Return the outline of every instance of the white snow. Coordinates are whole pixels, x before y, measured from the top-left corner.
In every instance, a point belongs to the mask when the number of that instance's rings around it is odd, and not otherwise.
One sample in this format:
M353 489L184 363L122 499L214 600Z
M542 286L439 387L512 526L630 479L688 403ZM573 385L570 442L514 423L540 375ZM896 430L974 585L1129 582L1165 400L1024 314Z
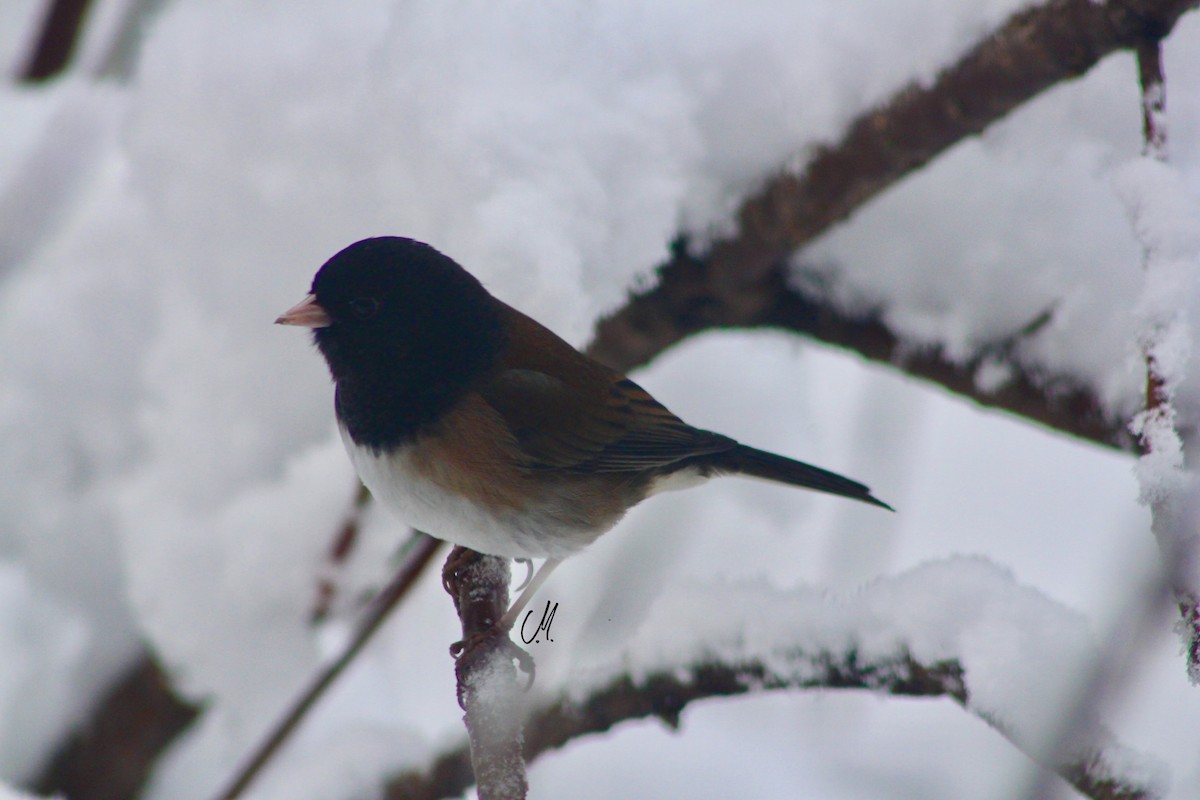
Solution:
M838 663L852 652L859 667L885 677L904 673L907 656L930 668L949 661L961 665L971 710L1026 747L1048 759L1064 713L1075 699L1074 688L1085 683L1088 665L1100 655L1083 616L1063 608L1035 590L1016 583L1011 574L984 559L960 557L921 565L895 577L878 579L855 592L836 594L805 588L783 591L759 584L716 585L710 582L677 586L660 597L616 661L592 666L570 676L563 687L539 684L540 695L562 690L579 700L627 673L637 682L657 673L672 673L712 662L730 664L763 663L766 682L802 683L823 676L827 657ZM1101 729L1074 743L1079 752L1105 752L1113 744Z
M0 800L38 800L37 796L19 791L4 784L0 784Z
M0 780L20 782L145 642L163 661L180 688L209 709L155 774L149 798L196 799L214 791L350 624L347 608L385 580L404 531L384 513L367 512L360 546L339 578L340 616L322 631L307 624L334 532L353 502L355 478L336 435L325 366L303 335L270 322L305 293L317 265L352 240L379 233L417 236L461 260L497 294L581 344L596 317L646 278L681 229L702 240L730 227L730 210L768 173L835 139L851 119L911 81L923 84L1025 0L813 2L401 3L174 1L150 20L130 79L97 79L132 3L104 0L69 76L39 87L0 86L0 685ZM1035 743L1128 596L1159 564L1132 459L976 409L881 369L774 334L716 333L682 344L637 378L685 420L858 477L900 510L896 515L756 482L728 480L654 499L554 575L542 596L559 602L552 643L535 644L540 689L571 686L620 662L644 671L700 647L731 654L793 641L963 661L974 707ZM1169 376L1181 431L1200 418L1193 304L1200 225L1200 16L1189 14L1165 43L1171 166L1142 161L1136 68L1128 53L1112 56L1083 78L1057 86L876 199L798 258L845 308L877 308L900 334L963 359L1053 309L1052 321L1018 348L1025 367L1086 380L1110 409L1130 417L1142 406L1147 342ZM533 765L533 796L616 796L659 784L683 796L727 796L732 785L763 797L1016 797L1029 778L1025 757L953 704L797 693L698 706L668 745L651 722L578 742ZM447 646L459 634L451 603L431 573L264 778L259 797L328 797L370 792L375 774L417 764L463 733ZM1172 799L1200 792L1200 701L1166 632L1113 707L1098 712L1117 740L1170 766ZM1140 463L1142 493L1173 492L1187 444L1152 420L1156 460ZM20 64L42 3L0 3L0 64ZM1011 368L988 361L974 377L983 389L1003 386Z
M1155 111L1156 134L1164 140L1147 143L1147 154L1118 170L1115 180L1143 253L1144 287L1136 309L1139 319L1139 343L1151 382L1157 386L1156 397L1148 399L1146 409L1133 417L1130 428L1140 439L1145 451L1136 466L1142 501L1152 509L1154 530L1170 573L1170 582L1181 603L1191 606L1200 595L1200 583L1193 568L1200 559L1200 535L1196 534L1194 515L1185 513L1185 507L1195 504L1195 474L1187 468L1179 426L1189 418L1177 411L1175 399L1187 379L1194 335L1191 322L1197 298L1197 275L1200 271L1200 204L1191 197L1180 175L1165 162L1167 122L1162 106L1162 87L1152 87L1143 101ZM1197 632L1181 622L1182 648L1186 653L1197 647ZM1200 686L1200 665L1190 660L1187 668L1192 682Z

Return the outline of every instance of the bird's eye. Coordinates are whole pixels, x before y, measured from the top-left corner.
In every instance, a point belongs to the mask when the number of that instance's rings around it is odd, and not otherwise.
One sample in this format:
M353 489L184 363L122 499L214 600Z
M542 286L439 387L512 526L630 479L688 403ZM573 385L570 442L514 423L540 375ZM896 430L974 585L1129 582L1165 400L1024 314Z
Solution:
M376 298L370 297L360 297L350 301L349 305L351 312L357 319L364 320L371 318L379 311L380 303Z

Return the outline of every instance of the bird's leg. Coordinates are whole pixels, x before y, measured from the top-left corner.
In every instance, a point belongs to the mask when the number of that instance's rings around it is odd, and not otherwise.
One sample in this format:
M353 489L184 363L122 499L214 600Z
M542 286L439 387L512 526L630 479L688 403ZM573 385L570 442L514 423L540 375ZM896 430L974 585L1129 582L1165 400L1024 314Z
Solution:
M561 559L552 559L545 560L534 576L527 583L521 594L499 621L497 627L501 630L507 632L512 628L521 613L531 601L533 597L557 566L561 563Z

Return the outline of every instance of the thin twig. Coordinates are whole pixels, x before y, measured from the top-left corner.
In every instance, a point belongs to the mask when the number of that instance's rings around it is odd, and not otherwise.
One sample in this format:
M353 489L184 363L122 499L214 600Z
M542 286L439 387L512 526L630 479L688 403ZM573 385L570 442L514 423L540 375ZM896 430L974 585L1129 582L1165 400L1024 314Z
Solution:
M352 553L359 539L363 515L370 504L371 496L365 485L360 484L351 508L334 536L327 553L327 565L328 573L319 578L316 597L310 620L316 624L326 619L337 596L336 574Z
M1173 586L1178 586L1186 559L1173 528L1180 522L1177 507L1180 498L1171 490L1148 492L1142 491L1149 501L1153 527L1164 557L1163 570L1144 586L1137 586L1123 606L1125 610L1114 622L1106 639L1106 649L1093 660L1087 674L1082 676L1075 694L1062 710L1059 729L1051 741L1063 749L1095 726L1101 709L1115 698L1156 632L1170 601ZM1136 48L1142 106L1143 138L1142 156L1162 163L1166 162L1165 78L1162 67L1160 38L1148 35ZM1154 354L1157 338L1163 334L1156 319L1150 321L1142 342L1147 377L1141 428L1144 434L1149 424L1173 429L1174 421L1170 383ZM1056 795L1052 782L1040 775L1031 782L1026 800L1042 800ZM1145 435L1137 442L1145 459L1155 456L1156 443ZM1147 281L1155 279L1152 255L1147 246L1142 255ZM1175 594L1185 621L1195 605L1188 605L1176 589ZM1159 438L1158 447L1166 444Z
M267 737L249 757L224 790L216 796L216 800L233 800L240 796L297 728L305 716L362 649L400 601L405 597L443 542L414 530L413 534L418 539L408 558L389 584L380 592L342 653L315 676L309 685L271 730Z
M38 38L26 64L19 72L19 81L27 83L40 83L55 77L64 72L74 53L81 34L81 30L92 0L53 0L46 4L47 8Z

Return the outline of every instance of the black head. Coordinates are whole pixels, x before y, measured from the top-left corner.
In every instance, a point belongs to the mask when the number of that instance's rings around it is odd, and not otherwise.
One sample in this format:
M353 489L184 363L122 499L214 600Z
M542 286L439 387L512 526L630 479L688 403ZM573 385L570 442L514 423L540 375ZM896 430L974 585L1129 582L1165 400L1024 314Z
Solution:
M328 315L328 324L314 329L315 342L327 361L337 387L337 412L356 443L380 449L400 444L440 417L492 364L504 340L498 303L475 278L450 258L424 243L401 237L379 237L356 242L333 256L316 274L311 289L316 302Z

